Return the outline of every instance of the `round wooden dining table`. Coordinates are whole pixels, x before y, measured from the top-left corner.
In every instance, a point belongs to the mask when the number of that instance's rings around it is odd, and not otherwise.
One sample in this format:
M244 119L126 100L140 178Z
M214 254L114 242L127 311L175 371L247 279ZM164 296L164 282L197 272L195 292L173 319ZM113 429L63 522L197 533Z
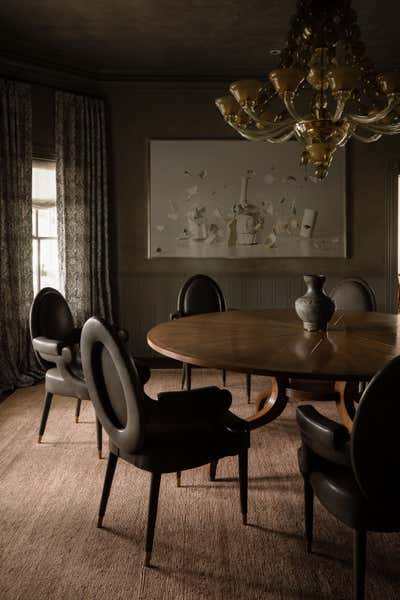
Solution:
M354 311L337 311L328 325L327 332L306 332L294 310L267 309L269 310L232 311L194 315L156 325L148 332L147 339L149 346L161 354L183 362L208 368L215 368L268 376L272 379L272 388L258 398L257 412L248 418L251 428L255 429L275 419L282 413L298 381L331 381L338 410L342 422L351 430L359 382L369 381L389 360L400 353L400 319L398 315L374 312Z

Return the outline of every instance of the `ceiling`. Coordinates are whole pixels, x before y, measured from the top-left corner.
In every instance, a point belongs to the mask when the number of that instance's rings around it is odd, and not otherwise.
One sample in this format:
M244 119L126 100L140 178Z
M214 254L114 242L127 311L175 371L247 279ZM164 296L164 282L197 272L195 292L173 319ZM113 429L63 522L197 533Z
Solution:
M26 0L19 2L12 0L2 0L0 4L0 52L4 57L75 72L99 79L129 79L162 80L166 79L203 80L233 79L245 76L262 76L266 69L276 64L276 58L270 55L270 50L281 48L284 43L290 18L295 10L296 0L85 0ZM352 0L359 17L359 23L369 55L381 69L400 65L400 37L399 33L400 3L396 0Z

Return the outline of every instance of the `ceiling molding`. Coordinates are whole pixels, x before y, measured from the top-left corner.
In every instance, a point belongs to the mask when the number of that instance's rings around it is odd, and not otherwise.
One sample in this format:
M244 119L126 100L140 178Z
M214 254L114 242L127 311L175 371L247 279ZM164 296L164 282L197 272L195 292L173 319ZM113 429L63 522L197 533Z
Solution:
M192 90L205 89L218 90L222 93L226 90L232 80L235 80L235 75L231 73L210 79L204 78L193 79L182 77L177 77L174 73L166 74L162 77L148 76L142 73L132 74L93 73L88 71L72 69L51 63L35 61L27 61L14 57L4 55L0 56L0 72L3 76L18 78L33 83L47 85L51 82L53 87L70 85L74 83L79 87L92 84L99 84L122 85L137 85L139 93L142 85L145 91L162 84L164 89L176 90L176 85Z

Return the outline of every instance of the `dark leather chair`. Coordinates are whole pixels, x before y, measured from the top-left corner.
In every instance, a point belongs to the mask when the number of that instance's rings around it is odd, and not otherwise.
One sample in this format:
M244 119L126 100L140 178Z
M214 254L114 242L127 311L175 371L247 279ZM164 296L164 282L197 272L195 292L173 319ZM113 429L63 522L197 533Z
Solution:
M376 301L374 292L367 282L360 278L347 278L340 281L329 294L335 303L336 311L357 310L376 311ZM338 394L334 387L334 382L318 380L314 381L298 379L292 379L288 396L298 400L306 401L319 400L338 400ZM359 382L359 391L362 392L365 388L365 382ZM335 323L335 315L332 322Z
M346 278L339 282L339 284L330 292L336 306L336 310L355 310L376 311L376 300L374 292L367 282L360 278Z
M177 311L170 315L171 320L197 314L216 312L224 312L226 308L225 298L219 286L211 277L201 274L196 274L191 277L184 283L179 292L177 303ZM189 391L191 388L191 365L183 362L182 369L182 390L185 385ZM246 378L247 398L250 403L251 391L251 376L247 373ZM226 384L226 371L222 370L222 377L224 388Z
M81 341L82 364L90 395L98 418L110 437L109 456L99 511L98 526L102 526L103 520L117 462L120 458L137 467L151 473L151 479L147 529L145 566L150 564L156 518L161 474L191 469L229 455L239 455L239 469L241 510L244 524L247 517L247 461L249 442L249 428L247 422L237 417L228 410L231 403L231 395L228 390L210 387L188 391L160 393L156 402L145 395L135 366L114 328L96 317L92 317L84 324Z
M30 330L32 343L38 362L45 372L45 401L39 430L38 443L42 441L53 396L58 395L77 398L75 414L76 423L78 422L82 400L89 400L89 397L81 366L79 348L81 329L75 327L72 315L68 305L61 293L50 287L41 290L36 296L32 304L30 314ZM96 419L98 453L101 459L102 441L102 431L100 422ZM140 372L144 384L149 379L150 373L148 368L142 364ZM122 330L118 333L125 342L128 338L127 333Z
M354 599L360 600L364 599L366 548L367 532L400 532L400 440L398 429L400 418L400 405L398 398L400 387L400 355L388 363L371 381L362 396L355 418L351 435L344 426L321 415L310 405L297 408L297 420L301 431L302 445L299 451L299 466L304 479L305 519L305 533L308 551L311 552L313 533L313 499L315 494L328 511L354 530Z

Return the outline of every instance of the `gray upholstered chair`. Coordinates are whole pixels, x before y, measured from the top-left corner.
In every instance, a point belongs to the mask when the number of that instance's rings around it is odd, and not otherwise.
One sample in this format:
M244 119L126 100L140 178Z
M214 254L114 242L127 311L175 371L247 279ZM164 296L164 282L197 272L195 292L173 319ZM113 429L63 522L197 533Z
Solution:
M81 341L82 363L87 386L99 420L109 436L109 457L99 511L98 526L101 528L118 458L122 459L135 466L151 473L150 495L147 528L145 565L150 565L157 511L161 474L194 468L229 455L239 455L239 468L241 509L244 524L247 516L247 458L249 443L249 427L247 422L237 417L228 410L231 403L231 395L228 390L211 387L188 391L160 393L156 402L145 394L134 363L129 356L115 329L98 318L92 317L84 324Z
M224 296L222 291L218 284L209 276L201 274L197 274L192 276L184 283L179 292L177 303L177 311L169 316L171 319L175 319L198 314L216 312L223 312L227 310ZM183 362L182 369L182 390L185 385L189 391L191 388L191 365ZM246 378L247 399L250 403L251 391L251 375L247 373ZM222 376L223 386L226 386L226 371L222 370Z
M68 305L61 293L54 289L48 287L41 290L36 296L32 304L30 314L30 330L32 343L38 362L46 373L45 378L45 398L39 431L38 442L40 443L44 434L52 401L54 395L66 396L76 398L75 419L78 423L82 400L89 400L89 397L81 366L79 348L81 329L75 327L72 315ZM98 455L101 459L102 441L102 430L100 422L96 419ZM140 374L143 384L150 378L150 370L145 366L140 364ZM126 331L120 330L119 334L125 342L128 338Z
M398 424L400 420L400 405L398 398L400 387L400 356L391 361L371 380L363 394L355 418L351 435L344 426L321 415L311 406L297 407L297 420L301 431L302 445L299 451L299 466L304 479L305 517L305 533L308 551L311 552L313 533L313 501L314 493L328 511L354 530L354 599L360 600L364 599L367 531L388 532L400 532L400 438L398 434Z

